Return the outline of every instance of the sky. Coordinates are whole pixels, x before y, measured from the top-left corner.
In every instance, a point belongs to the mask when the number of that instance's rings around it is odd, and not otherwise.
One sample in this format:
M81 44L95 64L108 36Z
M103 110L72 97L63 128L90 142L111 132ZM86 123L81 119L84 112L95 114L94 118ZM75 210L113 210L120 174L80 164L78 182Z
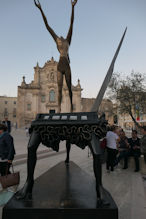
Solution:
M72 39L69 51L71 71L72 71L72 84L77 85L78 78L83 89L81 97L96 97L105 76L123 33L126 27L128 28L123 44L115 64L114 72L118 72L124 75L128 75L133 71L146 74L146 0L78 0L75 9L75 15ZM34 68L38 62L40 67L43 67L46 62L53 56L57 62L59 59L59 54L56 45L45 26L39 10L35 6L33 0L0 0L0 96L6 95L9 96L17 96L17 87L21 84L23 75L26 77L26 83L30 83L33 79L34 73ZM70 25L71 7L71 0L40 0L41 5L46 16L49 24L58 36L66 37Z

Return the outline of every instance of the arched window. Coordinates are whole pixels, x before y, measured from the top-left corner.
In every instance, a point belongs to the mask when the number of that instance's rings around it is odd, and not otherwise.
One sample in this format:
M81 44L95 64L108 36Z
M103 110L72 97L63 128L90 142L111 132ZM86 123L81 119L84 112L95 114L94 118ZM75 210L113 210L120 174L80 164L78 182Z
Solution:
M27 111L31 111L31 104L29 102L27 105Z
M4 110L4 117L7 117L8 115L8 111L6 107Z
M13 116L15 119L16 115L16 108L14 108L13 111Z
M45 102L45 95L41 95L41 102Z
M54 90L51 90L49 93L49 101L51 102L55 102L55 94Z

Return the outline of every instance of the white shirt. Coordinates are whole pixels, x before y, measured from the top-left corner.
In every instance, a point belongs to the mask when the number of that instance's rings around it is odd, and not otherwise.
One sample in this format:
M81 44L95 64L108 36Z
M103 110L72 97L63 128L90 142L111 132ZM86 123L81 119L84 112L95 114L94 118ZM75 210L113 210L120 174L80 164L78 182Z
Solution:
M117 143L116 145L117 142L118 137L119 138L117 134L112 131L108 131L106 137L107 143L107 147L113 149L117 149Z

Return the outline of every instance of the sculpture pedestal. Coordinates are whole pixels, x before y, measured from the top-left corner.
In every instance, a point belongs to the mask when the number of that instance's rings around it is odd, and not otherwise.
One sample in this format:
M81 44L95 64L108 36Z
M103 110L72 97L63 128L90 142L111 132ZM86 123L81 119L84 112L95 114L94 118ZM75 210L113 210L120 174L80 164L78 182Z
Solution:
M9 219L13 218L18 219L42 219L46 218L57 219L90 219L88 218L108 219L106 218L118 219L118 209L115 203L109 193L105 190L103 191L104 195L104 199L110 203L110 205L105 207L97 208L96 205L97 199L96 197L95 182L94 178L89 175L75 164L76 163L70 162L70 166L66 166L63 161L52 168L35 180L32 196L32 200L17 200L14 195L11 200L7 203L3 209L3 214L2 219Z

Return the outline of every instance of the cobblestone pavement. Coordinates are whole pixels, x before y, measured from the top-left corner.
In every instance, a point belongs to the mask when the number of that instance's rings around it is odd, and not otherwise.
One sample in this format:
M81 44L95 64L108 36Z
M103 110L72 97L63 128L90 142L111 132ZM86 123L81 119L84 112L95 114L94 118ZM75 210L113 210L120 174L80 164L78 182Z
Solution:
M146 180L143 179L144 174L146 174L146 166L141 162L142 167L142 172L135 173L134 168L133 161L130 161L129 169L123 170L120 165L115 171L111 173L107 173L105 168L105 164L103 164L103 186L109 191L116 203L118 207L119 211L119 219L146 219ZM14 167L16 171L19 170L21 179L19 187L16 189L20 189L23 185L26 179L26 171L27 167L26 165L27 155L26 157L27 151L27 145L29 138L25 134L25 129L19 129L17 130L13 130L12 133L14 139L16 151L16 156L14 162ZM35 171L35 179L41 175L49 169L61 161L65 160L65 143L61 142L60 148L60 152L57 153L41 145L40 146L38 152L38 158L37 165ZM89 174L94 177L92 165L93 159L92 161L92 156L88 156L88 148L82 150L76 146L72 144L71 153L71 160L77 164L81 168ZM0 209L0 217L1 219L3 205Z

